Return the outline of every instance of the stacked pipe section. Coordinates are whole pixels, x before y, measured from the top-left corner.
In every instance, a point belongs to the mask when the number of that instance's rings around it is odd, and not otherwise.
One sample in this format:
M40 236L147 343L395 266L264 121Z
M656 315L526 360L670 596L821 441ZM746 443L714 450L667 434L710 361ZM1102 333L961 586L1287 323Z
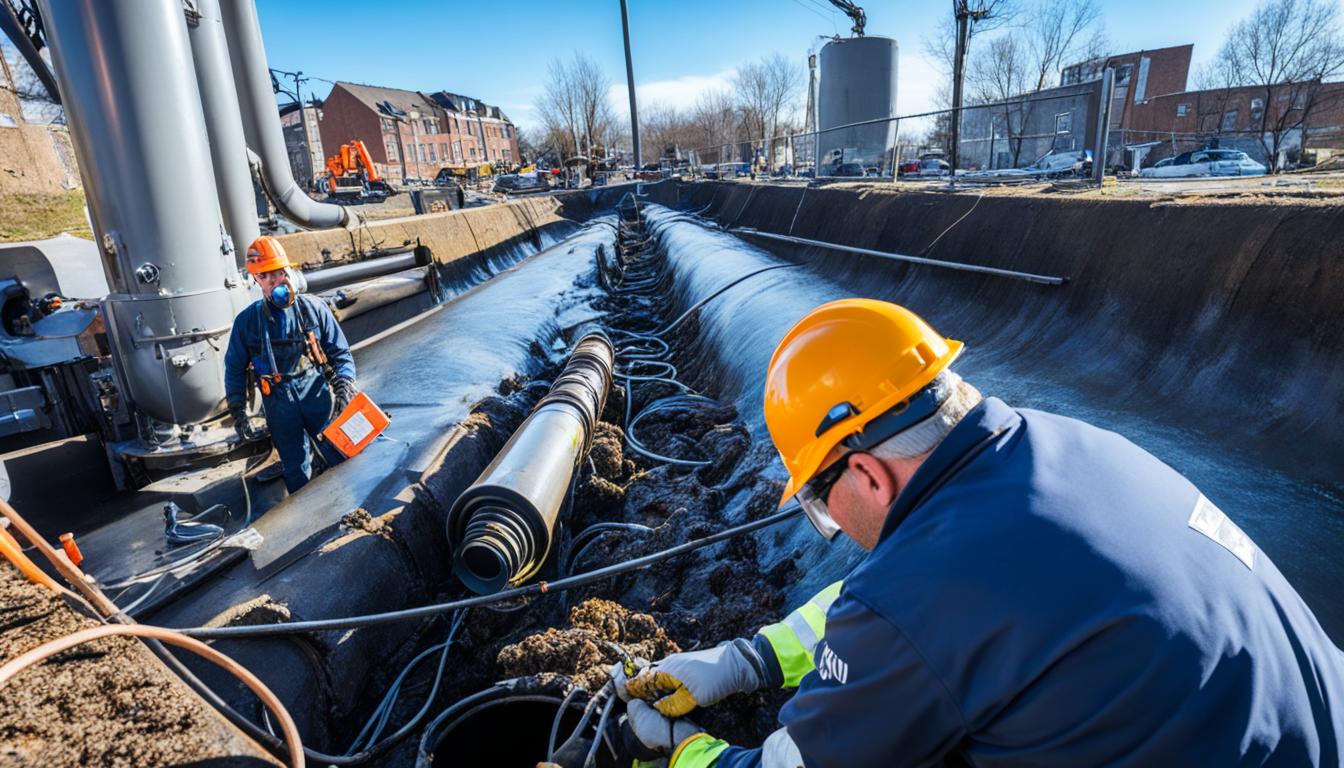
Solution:
M453 572L472 590L482 595L525 582L539 572L551 551L559 516L581 461L587 455L612 379L615 354L612 343L604 333L597 331L585 334L575 346L567 364L546 395L475 482L456 499L446 519L447 535L454 552Z

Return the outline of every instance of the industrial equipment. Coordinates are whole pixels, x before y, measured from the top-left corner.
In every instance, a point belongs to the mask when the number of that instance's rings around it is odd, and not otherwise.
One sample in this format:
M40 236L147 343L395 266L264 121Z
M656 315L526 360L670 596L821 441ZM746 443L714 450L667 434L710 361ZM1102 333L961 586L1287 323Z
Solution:
M383 199L397 193L379 173L371 158L363 141L359 139L353 139L348 143L341 145L338 153L326 158L326 191L329 196L341 201L366 201Z

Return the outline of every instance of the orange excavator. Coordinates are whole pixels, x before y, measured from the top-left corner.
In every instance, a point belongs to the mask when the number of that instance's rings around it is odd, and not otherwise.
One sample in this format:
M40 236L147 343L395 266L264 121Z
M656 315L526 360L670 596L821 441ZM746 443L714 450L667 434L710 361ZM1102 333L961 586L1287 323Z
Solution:
M329 196L338 200L367 200L371 198L381 199L396 193L376 169L364 143L357 138L341 145L339 153L326 159L326 190Z

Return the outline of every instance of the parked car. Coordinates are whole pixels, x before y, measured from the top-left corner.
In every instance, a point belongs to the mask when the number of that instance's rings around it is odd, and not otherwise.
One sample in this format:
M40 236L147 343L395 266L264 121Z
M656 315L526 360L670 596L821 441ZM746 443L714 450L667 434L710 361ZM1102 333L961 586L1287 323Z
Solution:
M843 163L835 167L836 168L831 175L839 177L863 177L865 174L864 166L860 163Z
M1085 177L1092 173L1092 150L1076 150L1064 152L1051 151L1031 164L1020 168L1007 168L972 172L965 174L965 178L1003 178L1007 179L1022 178L1049 179L1078 176Z
M950 165L946 161L936 158L925 158L919 161L918 177L938 177L950 174Z
M1245 153L1237 150L1221 149L1206 149L1182 154L1161 161L1149 168L1142 169L1138 175L1142 178L1178 178L1220 176L1253 176L1267 173L1266 166L1252 159Z
M918 175L920 168L921 160L917 159L912 159L901 162L898 171L900 175Z

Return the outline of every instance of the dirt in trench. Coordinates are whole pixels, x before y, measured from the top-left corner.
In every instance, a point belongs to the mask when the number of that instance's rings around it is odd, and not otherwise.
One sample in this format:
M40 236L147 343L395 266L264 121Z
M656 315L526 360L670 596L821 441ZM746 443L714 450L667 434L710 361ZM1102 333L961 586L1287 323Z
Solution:
M140 641L127 638L106 638L76 647L19 674L0 690L0 765L17 768L69 766L128 767L172 765L251 766L281 765L236 731L170 672ZM17 570L0 560L0 660L8 660L40 644L98 624L45 587L28 583Z

